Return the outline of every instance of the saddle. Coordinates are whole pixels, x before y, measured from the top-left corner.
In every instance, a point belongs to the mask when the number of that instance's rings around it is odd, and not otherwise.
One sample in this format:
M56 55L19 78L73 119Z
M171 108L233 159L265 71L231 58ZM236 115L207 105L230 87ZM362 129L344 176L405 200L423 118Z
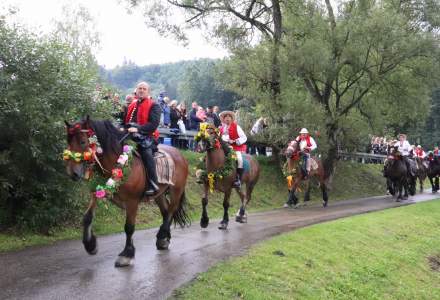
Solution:
M158 178L158 182L162 184L174 185L173 178L174 178L175 166L174 161L171 156L167 153L159 150L160 151L155 152L154 157L154 158L156 165L156 169Z
M163 151L159 150L154 153L153 157L155 161L158 183L170 185L175 186L173 181L174 177L175 167L174 161L171 156L167 153ZM135 155L142 161L139 153L135 150Z

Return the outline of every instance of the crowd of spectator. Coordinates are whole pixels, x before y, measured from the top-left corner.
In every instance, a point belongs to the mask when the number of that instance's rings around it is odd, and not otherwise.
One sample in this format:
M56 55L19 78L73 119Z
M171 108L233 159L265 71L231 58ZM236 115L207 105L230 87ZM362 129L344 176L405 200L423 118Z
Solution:
M161 108L160 128L167 128L176 135L171 135L171 145L183 149L195 149L195 142L191 139L183 139L179 136L186 135L187 131L198 131L201 123L209 123L214 125L218 128L222 125L220 118L220 108L217 106L208 106L205 108L201 106L196 102L191 102L191 108L188 112L185 102L176 100L172 100L167 96L165 92L161 92L156 100ZM113 116L119 123L124 120L129 105L135 98L135 93L126 95L124 103L123 101L122 105L119 94L107 95L106 100L113 100L114 111ZM267 126L267 118L260 117L255 123L249 133L251 136L261 133ZM266 155L266 147L255 144L249 143L248 153L255 155ZM160 142L164 142L163 137Z
M389 143L393 141L389 140L387 141L386 137L373 136L371 139L370 150L369 152L373 154L380 154L385 155L387 154L388 144Z

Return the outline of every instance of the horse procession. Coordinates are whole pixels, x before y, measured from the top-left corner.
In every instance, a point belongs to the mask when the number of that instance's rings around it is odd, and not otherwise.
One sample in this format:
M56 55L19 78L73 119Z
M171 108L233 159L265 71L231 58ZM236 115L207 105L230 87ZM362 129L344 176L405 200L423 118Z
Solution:
M92 255L97 253L97 240L92 229L92 223L99 199L107 199L126 211L126 219L124 229L126 236L125 248L119 254L115 263L116 268L130 265L135 256L133 237L139 204L143 202L156 202L162 216L162 223L156 235L156 249L165 250L169 248L171 237L171 225L189 226L190 222L185 191L189 170L188 163L177 148L157 143L160 112L158 105L150 96L150 86L144 81L137 85L135 99L129 106L121 126L115 126L111 120L93 120L89 117L73 124L66 122L68 148L63 153L67 174L74 180L88 180L91 185L91 195L88 207L83 217L83 244L86 251ZM260 168L257 160L246 152L246 136L235 120L235 114L230 111L225 111L220 114L222 125L219 129L212 124L202 123L194 140L197 144L196 150L205 155L196 173L197 181L203 188L200 226L205 229L210 223L207 209L209 194L215 191L223 193L223 216L217 228L224 230L228 229L230 200L233 189L238 194L241 204L235 216L236 222L247 223L246 209L259 178ZM285 151L286 161L284 168L288 189L288 199L284 207L298 207L298 199L296 193L304 188L304 201L310 201L310 178L316 181L322 193L323 207L328 206L328 193L329 179L319 158L310 154L317 149L317 144L306 128L302 128L297 137L289 143ZM437 156L431 153L422 158L417 154L410 158L410 148L405 135L400 135L400 141L391 147L384 168L388 191L399 201L415 194L416 179L419 179L422 191L424 178L428 177L435 193L439 188L440 163Z

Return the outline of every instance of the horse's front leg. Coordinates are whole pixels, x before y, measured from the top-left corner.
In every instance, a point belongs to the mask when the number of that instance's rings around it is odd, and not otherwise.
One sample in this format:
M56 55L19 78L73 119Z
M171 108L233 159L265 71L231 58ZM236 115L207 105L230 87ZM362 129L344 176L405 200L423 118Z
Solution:
M227 191L225 191L224 196L223 204L224 212L223 218L218 227L221 230L226 230L228 225L229 219L228 211L229 207L229 199L231 194L231 190Z
M96 201L97 201L96 197L92 194L91 201L90 199L89 205L83 217L83 241L84 247L88 254L93 255L97 253L97 242L96 237L93 233L92 227L92 223L95 212L96 206Z
M207 228L209 224L209 219L207 211L208 199L208 186L205 182L204 187L204 193L202 199L202 214L200 222L200 226L203 228Z
M126 243L123 251L119 254L117 259L115 263L115 267L124 267L130 265L135 256L135 249L132 237L134 233L135 229L136 218L138 207L139 199L131 198L126 201L126 222L124 228L126 235Z

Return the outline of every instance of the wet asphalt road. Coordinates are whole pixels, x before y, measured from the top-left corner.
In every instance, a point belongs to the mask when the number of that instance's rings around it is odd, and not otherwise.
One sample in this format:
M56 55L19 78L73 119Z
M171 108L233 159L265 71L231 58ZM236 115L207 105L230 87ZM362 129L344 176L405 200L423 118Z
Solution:
M316 205L297 209L283 209L262 213L249 214L248 224L239 224L231 219L228 230L223 232L217 229L218 220L211 220L209 228L201 230L196 219L190 228L173 230L170 251L158 251L155 247L155 236L157 229L135 231L134 240L136 251L136 259L133 266L121 269L114 268L114 262L118 254L123 248L125 241L125 234L98 237L98 255L90 256L86 253L80 241L69 241L59 242L51 246L31 248L16 252L0 254L0 299L164 299L171 295L173 290L186 283L215 264L230 257L243 254L253 244L278 234L309 225L339 218L433 199L440 196L426 193L414 197L402 203L397 203L389 197L385 196L330 203L326 209Z

